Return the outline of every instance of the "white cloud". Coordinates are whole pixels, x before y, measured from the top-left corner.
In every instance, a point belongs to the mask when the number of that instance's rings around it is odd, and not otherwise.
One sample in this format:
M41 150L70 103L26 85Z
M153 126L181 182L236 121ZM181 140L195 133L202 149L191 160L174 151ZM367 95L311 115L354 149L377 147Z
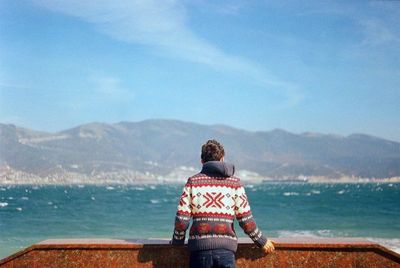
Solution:
M26 86L19 84L15 83L11 83L3 82L0 79L0 93L3 90L20 90L20 89L24 90L31 89L27 86Z
M95 99L107 102L113 101L122 102L129 102L133 100L135 95L133 91L123 87L121 84L121 80L117 78L109 76L92 76L88 78L91 85Z
M295 85L274 76L264 69L250 61L240 57L229 55L211 43L195 34L187 25L187 12L182 2L170 0L156 1L135 1L131 0L121 1L110 1L106 0L98 1L94 4L90 1L74 0L66 1L34 0L34 2L48 9L77 17L96 26L97 30L115 39L129 43L140 44L151 47L154 52L170 57L206 65L220 71L226 71L240 75L268 90L279 90L280 94L286 97L286 101L280 106L291 106L297 104L302 98L301 92Z
M364 34L364 40L362 41L362 45L371 46L376 46L400 41L400 38L388 27L381 21L377 19L366 19L359 22L362 27Z
M351 21L357 26L355 34L361 34L362 38L358 41L361 47L372 47L389 44L397 44L400 40L399 26L400 20L399 3L395 2L385 1L357 2L328 2L322 1L317 3L312 3L311 7L307 8L299 14L303 16L321 15L328 16L341 17Z
M193 7L202 12L214 13L219 16L233 16L238 14L244 9L253 4L248 1L236 0L223 0L215 1L193 0L188 0L190 1L185 1L187 5L193 6Z

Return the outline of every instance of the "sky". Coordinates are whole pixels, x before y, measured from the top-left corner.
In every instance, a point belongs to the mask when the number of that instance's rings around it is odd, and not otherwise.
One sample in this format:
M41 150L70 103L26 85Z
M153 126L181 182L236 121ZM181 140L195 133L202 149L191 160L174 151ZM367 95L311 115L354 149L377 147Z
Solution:
M296 133L311 132L344 135L363 133L400 142L400 1L205 1L201 0L163 1L95 1L74 0L66 1L37 0L29 1L0 0L0 123L9 123L33 129L54 132L91 122L115 123L122 121L140 121L148 119L174 119L210 125L221 124L252 131L267 131L278 128Z

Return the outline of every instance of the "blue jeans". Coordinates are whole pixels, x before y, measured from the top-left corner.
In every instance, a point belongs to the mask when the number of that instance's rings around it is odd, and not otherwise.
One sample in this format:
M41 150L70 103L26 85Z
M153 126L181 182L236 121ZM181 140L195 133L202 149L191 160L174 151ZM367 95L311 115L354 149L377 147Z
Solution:
M235 268L235 252L225 249L212 249L214 250L193 251L190 255L190 268L220 268Z

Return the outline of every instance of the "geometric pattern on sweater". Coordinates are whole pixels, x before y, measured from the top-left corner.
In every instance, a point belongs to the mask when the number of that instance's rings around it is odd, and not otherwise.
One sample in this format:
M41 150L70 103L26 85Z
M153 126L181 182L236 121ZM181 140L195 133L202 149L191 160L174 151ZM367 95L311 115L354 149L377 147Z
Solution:
M231 249L237 246L237 237L233 227L233 221L236 217L240 226L244 231L259 247L263 247L267 240L257 226L252 214L247 196L239 178L233 176L228 178L212 177L200 173L188 179L184 187L180 197L175 220L175 226L172 244L183 244L186 232L189 226L191 217L193 219L189 234L189 247L191 243L197 245L196 241L202 240L202 249L212 249L214 239L219 239L223 238L228 239L228 243L227 247Z
M194 216L214 215L218 214L227 216L228 214L232 217L247 213L251 210L244 189L240 184L240 180L235 177L230 177L226 179L214 178L203 175L201 176L196 176L189 179L184 188L179 201L178 211Z
M240 181L238 178L234 177L228 177L224 179L220 179L220 178L216 180L214 177L210 177L200 173L190 178L190 185L193 187L200 187L209 185L218 186L228 187L232 188L236 188L240 187Z

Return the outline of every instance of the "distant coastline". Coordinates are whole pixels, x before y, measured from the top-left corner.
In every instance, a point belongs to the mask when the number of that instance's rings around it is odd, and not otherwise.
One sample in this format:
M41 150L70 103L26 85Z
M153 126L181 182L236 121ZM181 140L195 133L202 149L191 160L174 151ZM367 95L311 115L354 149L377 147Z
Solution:
M8 166L0 169L0 185L71 185L69 184L77 185L81 184L85 185L102 185L119 184L140 185L163 184L180 184L185 183L188 177L196 173L195 168L183 168L178 172L170 173L166 175L159 175L148 172L143 173L138 171L128 170L109 172L100 172L96 174L89 175L80 173L70 172L63 172L48 174L42 176L13 169ZM237 175L247 185L263 183L354 183L400 183L400 177L380 178L371 178L351 177L345 176L337 178L331 178L323 176L303 176L293 177L271 178L260 176L259 174L246 171L239 171Z
M301 182L397 182L400 175L400 143L362 134L355 134L344 136L326 134L308 133L295 134L279 129L261 132L248 131L220 125L204 125L174 120L147 120L139 122L121 122L112 124L98 123L90 123L54 133L45 133L8 124L0 124L0 183L61 184L124 184L181 183L201 169L198 149L208 138L215 138L223 142L226 147L227 155L226 161L234 163L236 167L236 175L246 182L251 183L269 182L285 180L292 183Z

